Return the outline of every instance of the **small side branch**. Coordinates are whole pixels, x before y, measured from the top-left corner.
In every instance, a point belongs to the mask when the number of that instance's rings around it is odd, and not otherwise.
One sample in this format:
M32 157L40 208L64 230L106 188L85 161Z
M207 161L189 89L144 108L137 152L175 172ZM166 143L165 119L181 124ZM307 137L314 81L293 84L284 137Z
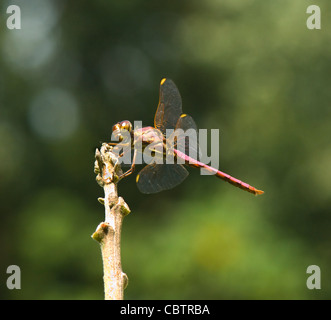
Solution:
M105 205L105 221L99 224L95 232L93 233L92 238L99 242L101 247L104 275L105 300L123 300L124 296L124 290L128 283L128 278L122 270L120 245L122 224L124 216L130 213L129 207L121 197L118 197L117 188L117 183L122 173L122 171L118 163L118 156L112 152L112 147L105 143L100 147L100 152L97 148L95 156L96 158L94 170L97 175L96 179L98 183L104 190L104 198L98 198L99 202Z

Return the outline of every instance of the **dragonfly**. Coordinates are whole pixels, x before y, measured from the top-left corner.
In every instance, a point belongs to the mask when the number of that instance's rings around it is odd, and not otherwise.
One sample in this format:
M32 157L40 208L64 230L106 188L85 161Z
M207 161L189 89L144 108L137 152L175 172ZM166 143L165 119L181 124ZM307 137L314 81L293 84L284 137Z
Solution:
M121 175L120 179L133 173L135 169L137 155L138 145L142 146L141 150L145 151L149 146L153 145L154 150L160 150L161 155L164 159L171 154L175 160L182 160L171 163L158 163L154 161L148 164L137 174L136 181L138 189L143 193L148 194L152 194L171 189L183 182L189 173L185 167L185 165L206 170L211 174L241 189L256 195L264 194L264 192L230 175L199 161L198 156L199 152L197 143L189 143L187 137L177 137L174 139L167 138L167 130L171 129L175 130L180 129L184 130L193 129L197 133L197 127L192 117L182 112L182 100L178 89L173 81L164 77L160 83L158 107L154 119L154 127L150 126L133 129L131 121L125 120L117 123L113 126L112 131L118 142L109 142L110 145L118 145L119 142L123 142L123 132L128 132L130 139L128 143L131 150L134 150L130 169ZM196 153L196 157L189 156Z

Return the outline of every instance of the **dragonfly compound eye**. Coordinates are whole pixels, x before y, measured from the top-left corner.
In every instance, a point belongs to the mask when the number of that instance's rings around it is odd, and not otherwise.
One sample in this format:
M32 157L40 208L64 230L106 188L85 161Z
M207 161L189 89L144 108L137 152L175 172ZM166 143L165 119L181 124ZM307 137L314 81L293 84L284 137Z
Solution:
M121 127L120 128L120 123L115 123L117 124L113 125L112 130L112 132L119 131Z
M113 124L112 131L113 132L112 137L115 137L113 138L117 139L117 141L121 142L123 139L123 135L122 137L121 130L122 130L121 127L120 123L116 123L114 126Z
M132 131L132 125L130 121L126 120L125 120L121 122L120 121L120 126L122 130L126 130L130 132Z

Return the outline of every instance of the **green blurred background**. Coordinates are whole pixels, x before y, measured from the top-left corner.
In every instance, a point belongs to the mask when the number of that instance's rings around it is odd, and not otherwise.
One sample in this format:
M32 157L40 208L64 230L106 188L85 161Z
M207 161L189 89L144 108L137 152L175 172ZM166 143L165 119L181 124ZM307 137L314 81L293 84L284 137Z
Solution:
M153 195L140 194L135 184L135 174L120 182L119 191L133 211L124 221L122 236L122 265L129 278L129 285L125 292L126 299L331 299L331 148L331 89L331 1L266 0L146 1L141 0L77 2L46 0L7 0L0 3L0 287L0 297L4 299L103 299L102 265L99 244L89 237L104 218L104 209L96 200L104 191L96 184L93 170L95 149L110 138L112 125L121 120L142 120L144 125L152 125L158 101L159 82L164 76L173 79L182 94L184 112L193 116L199 128L220 128L220 169L265 191L264 196L256 197L210 176L201 176L194 168L184 183L172 190ZM307 30L307 7L312 4L321 5L322 30ZM6 9L11 4L20 5L22 17L22 30L8 30ZM22 290L8 290L6 269L11 264L19 265L22 273ZM310 264L321 267L321 290L308 290L306 269Z

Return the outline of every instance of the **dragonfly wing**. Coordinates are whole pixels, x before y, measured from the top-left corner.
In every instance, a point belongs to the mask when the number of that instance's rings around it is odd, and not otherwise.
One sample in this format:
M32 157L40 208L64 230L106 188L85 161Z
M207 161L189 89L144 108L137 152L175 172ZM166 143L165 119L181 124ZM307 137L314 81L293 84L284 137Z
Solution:
M141 170L137 176L137 185L139 190L143 193L148 194L157 193L161 191L170 189L178 185L185 180L189 173L185 168L185 167L179 164L158 164L154 163L147 166Z
M177 120L176 125L176 129L180 128L184 130L185 131L189 129L193 129L196 131L198 131L197 127L195 122L191 116L186 114L182 114Z
M189 156L194 159L198 160L201 154L198 141L199 140L197 127L192 117L186 114L182 114L179 118L176 125L176 129L172 135L169 140L172 143L173 147Z
M162 79L160 84L159 101L158 107L155 115L154 122L154 127L160 130L164 134L166 134L166 129L174 129L176 125L178 119L182 113L182 102L181 97L179 91L173 81L169 79Z

